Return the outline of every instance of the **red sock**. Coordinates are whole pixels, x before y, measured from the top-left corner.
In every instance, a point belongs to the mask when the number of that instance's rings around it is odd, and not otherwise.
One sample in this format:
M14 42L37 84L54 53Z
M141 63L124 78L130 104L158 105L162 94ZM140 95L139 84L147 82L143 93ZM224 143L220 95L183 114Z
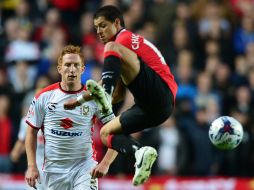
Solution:
M113 135L109 135L107 139L107 146L108 148L112 148L112 141Z

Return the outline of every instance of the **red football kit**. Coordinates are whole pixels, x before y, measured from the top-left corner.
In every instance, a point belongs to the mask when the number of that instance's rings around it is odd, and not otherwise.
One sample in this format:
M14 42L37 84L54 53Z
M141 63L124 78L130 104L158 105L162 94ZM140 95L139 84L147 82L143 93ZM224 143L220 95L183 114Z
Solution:
M174 96L175 99L176 95L177 89L178 88L170 69L161 53L152 43L145 39L141 36L137 34L135 34L125 29L123 29L115 36L114 41L121 44L136 53L138 57L142 59L145 64L146 64L158 74L167 84Z

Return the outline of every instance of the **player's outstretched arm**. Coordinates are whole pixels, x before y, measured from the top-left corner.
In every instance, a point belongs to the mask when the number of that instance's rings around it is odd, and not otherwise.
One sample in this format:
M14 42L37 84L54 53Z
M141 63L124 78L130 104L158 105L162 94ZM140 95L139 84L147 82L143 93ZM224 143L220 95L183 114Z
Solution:
M64 102L64 109L69 110L75 109L77 107L83 104L84 102L92 100L92 96L91 98L90 93L91 92L87 91L85 93L77 97L77 99L72 99L68 100L65 104Z
M108 149L101 162L93 169L91 173L93 179L94 178L100 178L106 175L108 172L110 166L115 159L118 154L118 152L116 152L116 151L112 149Z

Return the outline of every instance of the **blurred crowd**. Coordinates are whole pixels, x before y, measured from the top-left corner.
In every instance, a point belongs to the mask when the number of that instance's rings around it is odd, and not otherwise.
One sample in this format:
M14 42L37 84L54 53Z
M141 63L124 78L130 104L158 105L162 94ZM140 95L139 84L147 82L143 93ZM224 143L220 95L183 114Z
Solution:
M82 77L83 84L89 78L99 80L103 61L103 46L97 38L93 25L93 12L102 5L113 4L119 7L124 13L126 28L138 33L148 39L160 49L175 76L179 87L174 114L160 127L132 135L146 145L155 146L160 154L153 170L153 175L190 176L254 176L254 169L254 72L254 0L85 0L0 0L0 173L23 173L26 169L26 158L24 154L18 161L11 156L11 151L16 141L21 119L25 114L34 94L35 89L59 81L59 75L56 68L57 60L60 52L64 46L70 43L81 46L86 62L86 70ZM222 115L233 116L242 123L244 130L243 142L233 151L220 151L213 146L208 137L209 126L212 121ZM132 174L134 170L134 158L125 158L120 155L110 169L110 174L122 176ZM98 159L102 156L105 150L100 141L97 128L94 138L97 145ZM132 105L133 98L128 92L119 113Z

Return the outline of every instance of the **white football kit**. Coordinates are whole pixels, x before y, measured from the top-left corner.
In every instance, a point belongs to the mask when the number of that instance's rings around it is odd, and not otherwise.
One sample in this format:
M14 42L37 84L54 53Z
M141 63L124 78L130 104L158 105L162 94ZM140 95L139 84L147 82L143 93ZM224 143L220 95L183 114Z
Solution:
M97 180L91 179L90 173L97 163L95 159L96 154L93 145L92 137L93 127L93 120L96 115L100 119L101 114L95 102L91 101L86 102L73 110L64 110L63 104L70 99L75 99L84 92L84 88L78 91L72 92L65 91L60 87L60 83L56 83L41 90L34 98L30 106L26 119L26 123L32 127L43 131L45 141L44 158L44 167L43 167L45 182L49 190L50 189L70 189L89 189L91 188L98 189Z

